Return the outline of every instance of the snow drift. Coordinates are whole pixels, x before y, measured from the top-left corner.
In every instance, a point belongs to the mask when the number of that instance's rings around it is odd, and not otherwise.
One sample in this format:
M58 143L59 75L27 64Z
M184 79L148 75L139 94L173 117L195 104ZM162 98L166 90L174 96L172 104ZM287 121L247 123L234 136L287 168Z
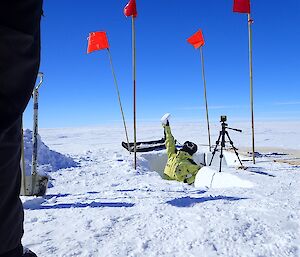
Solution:
M45 145L38 134L38 172L43 174L44 172L55 171L65 168L77 167L79 165L72 158L64 155L55 151L49 149L49 147ZM27 128L24 132L24 152L26 168L26 175L30 175L31 173L32 152L33 148L32 135L32 131Z

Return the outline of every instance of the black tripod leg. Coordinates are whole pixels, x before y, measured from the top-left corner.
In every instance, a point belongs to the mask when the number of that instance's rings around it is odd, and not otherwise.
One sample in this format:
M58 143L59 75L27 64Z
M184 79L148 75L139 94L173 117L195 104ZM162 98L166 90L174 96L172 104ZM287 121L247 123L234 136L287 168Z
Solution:
M212 157L208 166L211 166L212 161L215 155L217 148L219 144L222 133L222 131L220 131L219 134L219 136L216 142L216 145L212 154Z
M220 160L219 172L221 172L222 165L223 155L223 149L225 146L225 132L224 130L222 134L221 145Z
M235 145L234 147L233 142L230 137L228 132L226 130L226 134L232 147L233 148L236 155L242 167L244 167L239 157L239 155L237 151L236 150Z

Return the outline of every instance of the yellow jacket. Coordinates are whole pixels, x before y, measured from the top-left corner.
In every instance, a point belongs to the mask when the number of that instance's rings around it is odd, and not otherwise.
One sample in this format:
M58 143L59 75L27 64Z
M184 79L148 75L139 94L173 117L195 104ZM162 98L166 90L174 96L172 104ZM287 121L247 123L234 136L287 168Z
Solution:
M202 167L194 162L191 155L186 152L182 151L176 149L175 142L173 135L172 135L170 127L166 125L164 125L166 139L165 143L167 151L168 156L168 160L166 166L164 170L164 174L166 175L166 179L175 180L182 182L186 182L186 183L190 184L194 183L195 177L197 173L200 169Z

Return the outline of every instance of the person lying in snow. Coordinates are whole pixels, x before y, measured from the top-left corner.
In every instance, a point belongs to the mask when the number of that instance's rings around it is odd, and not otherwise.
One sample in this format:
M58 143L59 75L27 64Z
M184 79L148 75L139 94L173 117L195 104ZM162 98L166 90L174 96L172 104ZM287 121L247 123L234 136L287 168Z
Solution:
M177 181L186 183L190 185L194 183L195 177L198 172L204 165L199 165L192 159L192 155L197 152L197 146L195 143L188 141L185 142L181 150L176 149L175 141L173 136L171 130L168 119L170 115L166 114L161 119L165 134L165 143L167 151L168 159L167 163L164 170L165 179L173 180L177 180Z

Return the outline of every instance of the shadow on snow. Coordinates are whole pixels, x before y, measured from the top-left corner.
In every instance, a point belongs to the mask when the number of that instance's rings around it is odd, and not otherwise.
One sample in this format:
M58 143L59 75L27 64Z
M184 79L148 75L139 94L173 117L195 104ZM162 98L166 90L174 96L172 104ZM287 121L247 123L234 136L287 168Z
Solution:
M84 208L88 207L93 208L112 207L116 208L125 207L132 207L136 204L131 203L121 202L112 203L94 202L94 201L90 203L67 203L48 205L42 205L42 203L28 201L23 204L25 210L34 210L53 209L61 209L80 208Z
M159 191L165 193L185 193L188 191L186 190L175 190L163 189L159 190L147 189L133 188L135 189L120 189L115 191L120 192L133 192L137 191L150 192L155 192ZM196 194L202 194L208 192L204 190L190 190L189 192Z
M268 173L264 171L263 170L262 168L258 167L249 167L245 170L249 172L258 174L267 176L272 177L276 177L275 175Z
M207 197L203 197L197 198L188 197L176 198L172 200L165 202L173 206L180 207L191 207L198 203L203 203L209 201L220 200L231 201L235 201L249 199L247 198L236 197L220 196L211 196Z

